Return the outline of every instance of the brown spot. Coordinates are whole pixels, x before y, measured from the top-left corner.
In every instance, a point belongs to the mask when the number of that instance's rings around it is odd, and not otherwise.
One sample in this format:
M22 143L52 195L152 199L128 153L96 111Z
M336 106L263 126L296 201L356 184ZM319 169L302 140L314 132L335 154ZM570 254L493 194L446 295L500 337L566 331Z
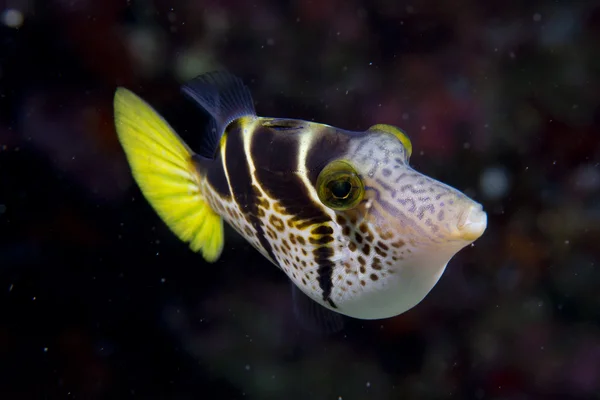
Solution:
M342 230L343 235L345 236L349 236L351 232L351 230L349 226L347 225L345 225Z
M363 223L361 223L360 227L359 225L359 230L363 233L367 233L368 229L367 225Z
M294 234L290 233L289 238L290 242L295 245L297 243Z
M333 230L330 226L324 225L322 225L315 228L311 231L312 234L317 235L329 235L333 234Z
M302 281L303 285L305 285L306 287L307 283L307 282L303 276Z
M353 284L353 282L349 280L346 280L346 284L349 286L352 286Z
M365 244L362 249L364 254L367 256L369 256L371 247L370 246L369 244Z
M275 227L278 231L283 232L285 228L284 222L281 219L274 215L271 215L269 219L269 221L271 224L271 225Z
M334 240L332 236L323 236L319 237L311 237L309 238L309 242L312 244L318 245L325 244L332 242Z
M263 208L268 209L270 208L270 204L269 203L266 199L262 198L258 198L257 201L258 206Z
M363 287L364 286L366 285L366 282L363 280L361 280L360 283Z
M378 246L382 249L387 251L388 249L389 251L389 247L384 243L380 241L377 242L377 246Z
M337 215L336 220L339 225L345 225L346 223L346 219L341 215Z
M302 260L301 263L302 266L305 267L307 266L306 261Z
M298 242L302 245L305 245L306 243L305 239L301 236L297 236L297 238Z
M258 187L254 184L252 184L251 187L252 190L254 195L259 198L261 197L261 193Z
M350 218L350 222L352 225L356 225L357 222L356 215L351 215Z
M361 274L365 274L366 273L366 269L364 265L361 265L359 269Z
M307 251L303 248L302 247L301 251L305 257L306 255L307 257Z
M357 246L354 242L350 242L348 246L351 252L352 250L352 252L356 251L357 247Z
M381 270L382 268L381 259L379 258L375 258L373 261L372 268L376 270Z
M380 248L379 247L375 247L375 252L381 256L384 257L386 256L386 253Z
M291 251L292 250L290 246L286 240L283 240L282 243L283 247L287 249L289 251Z
M254 233L247 225L244 229L245 234L250 237L253 237L254 235Z
M259 207L258 209L257 207L257 216L260 218L264 218L266 214L265 213L264 209Z
M396 248L400 248L404 246L405 244L405 242L403 240L399 239L391 244L392 246Z
M370 232L369 232L366 237L366 240L370 242L373 242L374 238Z
M365 264L366 266L366 262L365 260L362 256L358 256L357 260L360 264L364 266Z
M301 222L296 225L298 229L303 230L315 224L314 223L312 220L307 220L303 222ZM294 219L293 217L292 220Z
M370 279L374 281L376 281L380 278L375 274L370 274Z
M347 274L351 272L352 268L351 264L348 262L344 262L343 264L345 268L345 271Z
M267 230L267 236L272 239L275 239L276 237L274 232L269 228Z
M356 242L360 244L361 243L363 242L363 238L359 232L355 232L355 238Z

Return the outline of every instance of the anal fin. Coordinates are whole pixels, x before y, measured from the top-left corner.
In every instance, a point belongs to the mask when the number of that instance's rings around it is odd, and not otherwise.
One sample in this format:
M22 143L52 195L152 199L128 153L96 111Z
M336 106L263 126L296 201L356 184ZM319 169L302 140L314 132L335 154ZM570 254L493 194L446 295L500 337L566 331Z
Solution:
M328 335L334 334L340 331L344 328L344 323L343 316L322 306L303 293L294 283L290 281L292 295L293 311L296 318L302 328L312 333Z

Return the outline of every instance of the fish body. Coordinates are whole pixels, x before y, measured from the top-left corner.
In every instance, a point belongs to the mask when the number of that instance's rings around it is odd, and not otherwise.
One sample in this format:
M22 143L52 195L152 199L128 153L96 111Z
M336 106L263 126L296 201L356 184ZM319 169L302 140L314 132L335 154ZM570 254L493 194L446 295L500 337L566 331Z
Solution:
M135 178L146 198L174 233L211 262L216 261L223 250L223 220L232 227L266 258L287 274L294 286L320 306L339 314L362 319L380 319L398 315L417 305L436 284L450 259L460 250L481 236L487 225L487 217L480 204L453 188L416 171L408 166L413 144L399 128L383 124L374 125L365 131L350 131L324 124L295 119L258 117L249 92L240 79L227 73L219 72L202 75L183 86L183 92L211 115L211 121L199 153L192 151L151 107L130 91L119 87L115 96L115 118L117 131Z

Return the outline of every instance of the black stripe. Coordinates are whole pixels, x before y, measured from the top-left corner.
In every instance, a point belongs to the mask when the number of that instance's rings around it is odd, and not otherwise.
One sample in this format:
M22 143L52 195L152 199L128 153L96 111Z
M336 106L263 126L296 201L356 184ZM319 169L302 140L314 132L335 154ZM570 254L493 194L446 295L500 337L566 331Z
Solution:
M315 184L319 173L328 163L343 156L347 153L351 139L363 134L360 132L354 132L338 129L331 127L324 126L319 128L315 133L315 137L308 152L306 160L306 168L308 171L308 177L311 183Z
M277 131L271 128L258 125L253 135L250 150L256 169L266 169L283 173L297 170L297 163L299 147L299 140L304 131L298 133L286 132L285 133Z
M337 308L330 297L333 286L333 274L335 263L330 259L334 254L332 247L319 247L313 250L313 254L318 265L318 277L319 285L322 291L322 295L323 301L328 302L332 307Z
M330 220L329 216L323 211L320 205L314 203L304 183L296 171L297 166L299 143L299 135L287 133L278 133L266 128L258 128L252 137L250 153L256 167L255 175L262 188L268 196L278 201L285 209L287 214L293 216L292 220L298 223L298 228L306 227L316 224L321 224Z
M246 154L244 153L243 140L244 130L243 124L241 120L236 120L229 125L226 131L226 155L225 165L229 177L234 199L255 229L260 243L272 261L277 264L277 260L274 255L272 247L266 237L261 220L258 218L260 197L260 192L253 186Z
M215 159L207 159L199 155L195 155L194 158L195 163L203 168L206 172L206 177L208 182L222 197L229 198L231 194L225 173L220 151Z
M330 298L333 286L333 274L335 263L331 261L334 251L328 244L334 240L331 234L333 230L326 224L331 221L329 215L323 211L322 206L314 202L304 182L297 173L299 143L300 135L307 133L292 134L288 132L284 133L278 133L267 128L260 128L255 131L251 141L250 153L256 167L255 175L265 193L270 197L277 200L289 215L294 216L290 219L295 222L297 228L302 229L317 226L312 230L309 242L314 246L313 255L318 267L317 272L323 300L335 308L337 307ZM342 151L344 139L332 139L328 143L338 143L337 148ZM313 146L309 152L322 152L321 148ZM322 133L328 135L335 134L334 130L328 129Z

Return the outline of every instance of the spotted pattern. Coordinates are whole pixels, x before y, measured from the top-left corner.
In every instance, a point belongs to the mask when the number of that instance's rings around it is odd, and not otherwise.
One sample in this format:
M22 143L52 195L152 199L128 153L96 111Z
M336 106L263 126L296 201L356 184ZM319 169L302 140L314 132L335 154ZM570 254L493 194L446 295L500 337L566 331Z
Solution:
M349 132L325 125L291 120L284 123L258 117L237 120L228 127L218 162L208 167L222 170L204 175L212 178L203 180L203 189L210 205L253 246L285 272L300 289L314 300L327 307L348 315L364 317L388 303L409 304L402 296L410 292L409 281L403 281L407 266L426 250L431 251L433 245L445 245L465 203L471 200L454 189L419 173L409 167L406 149L394 135L375 132ZM315 186L319 172L331 161L339 158L348 159L360 173L365 185L365 196L360 205L349 211L337 212L326 207L319 200ZM436 272L446 267L443 263L435 266ZM225 179L227 183L216 183L215 179Z
M456 216L465 202L473 202L465 195L453 188L413 170L409 165L405 149L397 146L394 138L382 136L378 141L372 141L368 137L360 139L352 149L353 155L359 163L367 166L369 182L366 189L374 200L373 203L385 213L398 219L404 231L410 231L410 236L414 237L420 241L435 242L443 242L448 240L447 232L452 229L450 225L456 222Z

